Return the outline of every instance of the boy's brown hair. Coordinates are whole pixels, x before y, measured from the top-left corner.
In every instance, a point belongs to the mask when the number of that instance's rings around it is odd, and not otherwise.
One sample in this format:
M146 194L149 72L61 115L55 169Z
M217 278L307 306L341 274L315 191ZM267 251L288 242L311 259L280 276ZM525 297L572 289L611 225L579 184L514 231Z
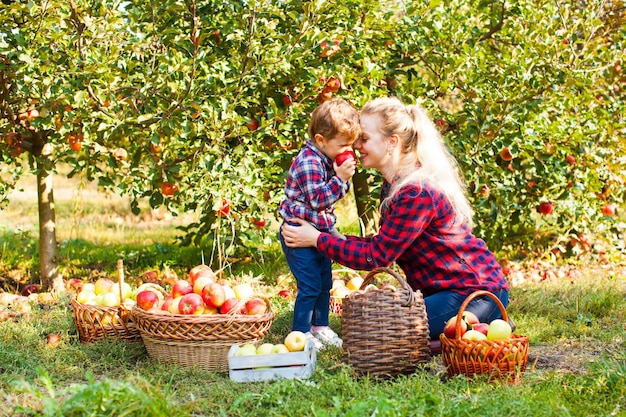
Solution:
M341 99L335 99L325 102L316 108L312 114L308 129L308 133L311 140L315 141L315 135L320 134L327 139L331 139L340 134L345 134L354 141L357 139L361 131L359 113L354 106L345 100Z

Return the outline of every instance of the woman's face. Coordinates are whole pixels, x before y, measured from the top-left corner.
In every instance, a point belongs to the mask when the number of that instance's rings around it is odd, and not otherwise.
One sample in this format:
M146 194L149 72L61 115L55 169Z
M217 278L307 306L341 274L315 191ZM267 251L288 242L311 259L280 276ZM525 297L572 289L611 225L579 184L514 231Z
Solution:
M379 128L381 121L379 116L366 114L360 117L362 133L361 137L355 141L353 148L359 151L360 161L363 168L371 168L380 169L384 167L385 163L389 161L388 148L388 142L381 132Z

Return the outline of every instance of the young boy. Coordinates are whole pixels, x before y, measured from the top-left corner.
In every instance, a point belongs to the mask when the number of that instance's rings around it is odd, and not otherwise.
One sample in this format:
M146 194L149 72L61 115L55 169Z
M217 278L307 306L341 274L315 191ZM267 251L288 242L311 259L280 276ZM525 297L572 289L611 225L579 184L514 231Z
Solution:
M292 218L300 218L315 226L318 230L340 235L335 229L336 217L334 210L335 203L345 196L350 186L349 181L356 171L356 159L349 158L338 166L334 160L341 153L352 150L352 144L360 136L360 125L358 111L346 101L341 99L335 99L324 103L313 111L308 129L309 139L294 160L289 171L285 189L285 198L279 207L279 213L288 224ZM295 303L292 330L302 331L314 344L318 350L325 344L342 346L342 340L329 326L329 307L332 276L331 261L313 247L305 248L290 248L286 246L281 234L279 234L286 259L290 269L296 279L298 291Z

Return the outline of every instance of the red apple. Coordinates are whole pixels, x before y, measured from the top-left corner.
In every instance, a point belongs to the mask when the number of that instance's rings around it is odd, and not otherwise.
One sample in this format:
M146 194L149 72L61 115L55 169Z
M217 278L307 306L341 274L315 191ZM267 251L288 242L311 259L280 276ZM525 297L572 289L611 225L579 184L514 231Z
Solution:
M283 97L283 103L286 107L291 105L292 104L292 100L290 96L285 94L281 97Z
M254 223L257 228L260 229L266 226L266 220L264 219L254 219Z
M78 152L82 150L82 145L81 140L82 142L82 137L78 135L72 134L68 137L68 142L69 146L73 151Z
M550 202L541 202L539 206L539 211L542 215L543 214L547 215L552 213L554 209L554 205Z
M466 322L467 324L471 326L475 324L478 324L480 321L476 315L473 312L469 311L465 311L463 314L463 318Z
M267 310L267 305L262 299L254 298L249 300L245 303L245 307L246 313L244 314L251 315L257 315L264 314Z
M149 310L159 304L159 297L154 291L150 290L144 290L139 292L136 296L136 302L139 307L145 310Z
M194 285L197 278L201 276L211 276L215 281L216 277L210 266L204 264L200 264L191 268L188 274L189 280L192 285Z
M565 159L569 165L573 165L576 164L576 158L572 155L567 155Z
M341 87L341 81L338 79L334 77L330 77L326 83L324 89L325 92L337 92Z
M485 335L487 335L487 333L489 326L487 323L477 323L473 325L472 324L472 329L482 333Z
M285 290L280 290L278 293L279 296L285 298L292 298L293 296L292 292L290 290L284 289Z
M252 117L247 125L247 126L249 129L249 130L253 131L257 130L259 126L259 122L256 118Z
M456 326L457 316L454 316L448 320L444 328L444 335L448 338L452 339L456 337ZM468 326L465 320L461 319L461 324L460 333L461 337L467 330Z
M178 190L179 188L177 184L173 184L168 182L164 182L161 186L161 191L164 196L171 196L175 194Z
M323 103L332 99L333 93L329 91L324 91L320 93L319 93L317 97L318 104L323 104Z
M225 300L223 304L220 306L219 311L222 314L227 314L236 307L239 302L240 304L240 300L236 298L230 298L226 300ZM245 306L243 303L240 308L236 311L234 311L234 314L245 314Z
M181 314L194 315L204 314L204 304L203 300L201 296L195 293L190 293L181 297L179 304L179 311Z
M163 303L161 306L161 310L168 311L169 311L169 308L175 298L170 295L169 295L164 298Z
M615 216L617 208L617 205L613 203L606 203L604 207L602 209L602 214L606 216Z
M501 150L499 156L500 154L501 159L505 161L511 161L513 158L513 156L510 151L508 147L506 147Z
M226 300L226 294L224 288L220 283L213 282L204 286L201 293L201 296L204 302L207 306L212 307L218 308L222 306Z
M348 150L343 152L336 156L335 161L337 165L337 166L341 166L345 161L351 158L356 160L356 156L352 150Z
M175 298L180 297L182 296L193 292L193 287L191 283L189 281L185 280L176 280L173 285L172 288L171 295Z
M230 204L228 200L223 198L220 209L216 211L216 213L218 217L223 217L227 216L230 212Z
M22 293L23 296L27 296L34 293L38 293L39 291L39 286L36 284L28 284L23 288L21 293Z

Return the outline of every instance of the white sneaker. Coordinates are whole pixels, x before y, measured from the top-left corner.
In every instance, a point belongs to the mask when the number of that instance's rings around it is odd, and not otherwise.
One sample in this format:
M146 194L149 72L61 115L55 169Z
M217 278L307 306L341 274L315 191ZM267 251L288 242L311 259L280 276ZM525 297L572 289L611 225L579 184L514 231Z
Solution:
M329 327L325 327L321 329L311 332L315 338L325 344L332 345L338 347L342 347L342 339Z
M315 337L314 336L311 332L307 332L306 331L305 336L307 340L311 340L316 350L317 351L322 350L324 346L320 340Z

